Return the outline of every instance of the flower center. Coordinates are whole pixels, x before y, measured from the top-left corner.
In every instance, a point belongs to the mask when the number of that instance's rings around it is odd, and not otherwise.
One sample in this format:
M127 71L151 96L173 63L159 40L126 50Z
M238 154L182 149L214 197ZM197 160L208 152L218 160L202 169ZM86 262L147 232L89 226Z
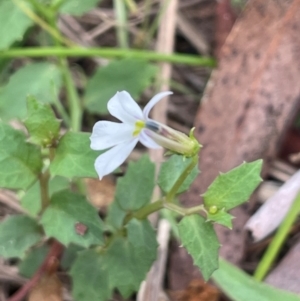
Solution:
M139 121L136 121L135 126L133 133L133 135L134 137L138 135L145 126L145 122L141 120L137 120Z

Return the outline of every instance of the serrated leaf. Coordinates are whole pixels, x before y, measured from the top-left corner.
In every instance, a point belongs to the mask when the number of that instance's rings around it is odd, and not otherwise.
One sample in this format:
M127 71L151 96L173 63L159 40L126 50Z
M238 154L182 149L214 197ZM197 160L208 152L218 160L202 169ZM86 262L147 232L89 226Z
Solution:
M3 221L0 225L0 256L3 256L5 258L22 258L25 256L25 252L42 238L41 230L35 220L32 219L26 216L21 215L19 216L13 216L9 217Z
M128 232L128 238L118 238L113 241L109 247L105 256L105 261L109 275L110 287L113 288L117 288L121 293L124 298L128 298L133 292L137 291L141 283L145 278L147 273L156 257L157 247L156 236L154 231L149 222L145 220L143 221L131 220L127 226Z
M80 16L85 13L89 11L93 8L97 6L101 1L102 0L83 0L85 1L79 0L65 0L61 6L60 5L59 11L60 13L73 15L78 16Z
M42 246L34 249L30 252L26 256L23 261L19 264L18 268L19 270L19 274L27 278L31 278L41 265L45 259L49 251L49 248L46 244Z
M259 282L254 279L241 270L229 263L222 259L220 259L220 266L218 270L213 274L213 279L222 290L230 299L234 301L252 301L256 300L263 301L279 300L290 301L300 301L299 295L293 294L273 287L261 282Z
M40 184L41 183L37 182L29 188L21 199L21 203L22 207L32 215L35 216L40 212L41 208L41 199ZM52 194L61 190L63 190L69 187L70 183L69 182L66 178L57 176L52 179L50 179L49 184L49 195L52 196Z
M174 155L169 158L169 160L165 162L161 165L160 171L158 177L158 184L162 190L166 193L168 193L176 182L183 172L193 160L192 158L185 158L179 155ZM183 191L187 190L199 173L198 166L195 166L190 174L183 183L177 192L178 193L182 193Z
M72 267L70 274L72 277L73 285L72 290L72 294L75 300L86 301L107 301L111 297L112 291L109 285L108 274L106 268L105 258L95 251L93 250L87 250L80 253Z
M184 217L178 225L180 238L184 247L187 249L188 253L192 256L194 264L199 267L203 276L205 280L208 280L212 274L218 267L218 252L220 245L218 239L211 223L205 221L203 217L197 214L195 214L188 216Z
M0 51L8 48L16 41L21 41L26 31L33 23L33 22L28 16L24 14L21 9L10 0L2 0L0 3ZM22 1L21 1L23 5L29 5Z
M84 250L84 248L80 246L72 244L70 245L64 249L63 255L61 259L61 265L64 270L67 270L71 268L77 258L78 254Z
M150 202L155 184L154 180L155 176L155 165L150 160L148 156L143 156L136 162L129 162L128 168L126 173L124 177L118 179L116 189L115 199L123 210L137 210L145 205Z
M47 103L53 102L55 95L60 89L62 85L62 80L59 68L54 64L46 62L29 64L17 70L10 78L8 83L0 89L0 116L5 122L13 118L25 118L27 110L26 107L26 97L31 94L42 102Z
M72 243L86 247L93 245L103 245L103 224L95 208L90 204L87 201L83 196L66 190L54 194L49 205L42 216L41 223L43 225L45 232L48 237L53 237L65 245ZM82 224L85 229L84 234L80 233L75 229Z
M0 153L0 187L15 189L26 189L35 181L42 167L42 159L40 151L37 147L24 141L26 138L23 132L14 129L8 125L0 122L0 146L1 144Z
M212 221L219 224L224 226L230 229L232 229L232 220L234 217L222 209L217 212L213 214L208 212L207 215L207 221Z
M49 105L38 102L33 96L27 98L27 107L28 113L27 118L24 123L30 135L30 141L45 147L53 144L59 135L60 125L61 122L58 119L57 120L53 111Z
M219 210L224 208L226 212L227 211L239 205L248 200L250 196L255 189L262 180L260 176L263 160L258 160L250 163L245 163L224 174L220 174L209 187L203 196L205 206L208 210L212 206L216 206Z
M125 90L130 93L133 98L137 100L142 92L150 85L152 80L157 72L157 67L148 63L147 61L139 60L131 58L111 62L108 66L99 68L91 79L88 81L84 97L85 101L85 105L88 110L93 113L107 113L107 103L112 96L118 91Z
M102 152L96 152L90 148L90 142L89 138L91 134L79 132L80 133L68 132L61 139L57 148L55 157L50 166L50 171L52 175L58 175L63 176L69 178L81 177L85 177L98 178L97 174L94 167L94 163L96 159Z

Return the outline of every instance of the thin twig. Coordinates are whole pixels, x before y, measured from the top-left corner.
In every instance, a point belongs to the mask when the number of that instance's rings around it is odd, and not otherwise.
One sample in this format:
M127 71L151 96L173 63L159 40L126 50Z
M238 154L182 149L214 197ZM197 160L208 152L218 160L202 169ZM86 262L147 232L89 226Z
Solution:
M31 279L12 296L6 301L20 301L24 299L28 293L38 282L42 275L51 269L54 261L59 259L61 255L63 250L63 246L59 242L54 240L52 244L49 252L47 256L42 264Z

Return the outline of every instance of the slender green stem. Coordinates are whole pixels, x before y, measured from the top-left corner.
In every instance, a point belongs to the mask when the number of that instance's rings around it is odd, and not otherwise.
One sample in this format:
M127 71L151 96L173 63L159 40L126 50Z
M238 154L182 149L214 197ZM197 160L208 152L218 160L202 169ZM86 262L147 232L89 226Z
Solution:
M59 32L55 29L54 29L42 19L37 15L23 2L21 2L17 0L12 0L15 4L17 6L33 21L46 31L52 36L64 44L70 47L74 47L72 46L76 45L72 42L61 36Z
M126 225L132 218L141 219L141 220L146 218L146 217L152 213L164 208L164 201L162 200L158 200L158 201L151 203L134 212L127 215L124 220L123 225Z
M68 62L66 58L60 57L59 62L60 68L62 72L66 88L69 104L71 118L70 125L74 132L78 132L81 128L82 114L81 101L78 94L76 87L73 80L72 75L69 69ZM58 30L56 24L57 14L53 13L48 21L55 30ZM57 47L61 46L61 42L58 39L54 39Z
M28 0L26 1L30 2L37 12L38 12L47 19L48 19L52 18L53 12L52 10L46 7L42 4L36 0Z
M49 190L48 192L49 186L48 188L49 184L50 175L48 169L47 171L41 174L39 178L40 187L41 201L42 207L42 211L47 207L50 202L49 195Z
M190 163L185 169L175 183L169 192L166 197L166 201L168 202L172 202L180 187L197 164L198 164L198 155L196 155L192 157L192 159Z
M289 233L291 227L300 213L300 193L296 198L284 220L280 226L268 248L258 266L254 274L254 278L260 281L263 280L266 275L270 269L272 264L276 258L281 248Z
M183 216L191 215L197 213L198 213L201 211L205 211L204 204L189 208L184 208L172 203L164 203L164 208L168 209L177 213Z
M126 7L124 1L125 0L114 0L114 9L116 17L117 23L117 35L118 43L121 48L128 48L128 41L127 22L127 16Z
M134 14L137 13L138 9L138 8L134 0L125 0L126 4L130 11L130 12Z
M148 45L158 27L161 20L161 19L165 13L170 3L170 0L165 0L167 1L162 2L163 4L160 9L160 10L152 24L148 30L145 43L145 46L149 46Z
M66 59L61 59L60 62L61 67L66 87L69 102L71 119L71 127L73 131L78 132L81 128L82 117L82 113L81 102L75 86L74 83L71 72L68 68L68 65Z
M0 51L0 58L29 57L46 57L50 56L63 57L93 57L97 56L107 58L126 58L130 57L132 58L167 62L180 64L193 65L205 66L210 67L214 67L216 63L215 59L208 57L202 57L194 55L176 54L171 54L173 55L159 53L151 51L137 50L130 50L114 48L87 48L75 47L71 48L55 47L33 47L31 48L12 48L8 50L4 50Z

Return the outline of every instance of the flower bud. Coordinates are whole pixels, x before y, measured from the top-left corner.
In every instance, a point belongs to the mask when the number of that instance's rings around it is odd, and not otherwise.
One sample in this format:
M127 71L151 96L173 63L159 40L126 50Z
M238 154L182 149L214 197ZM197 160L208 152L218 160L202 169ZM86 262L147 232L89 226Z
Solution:
M193 131L194 133L194 127L190 132L189 136L183 133L173 129L163 124L161 124L153 120L148 120L145 124L145 131L148 136L152 139L159 145L167 149L172 153L180 154L186 157L191 157L197 154L199 150L202 146L199 143L194 136Z

